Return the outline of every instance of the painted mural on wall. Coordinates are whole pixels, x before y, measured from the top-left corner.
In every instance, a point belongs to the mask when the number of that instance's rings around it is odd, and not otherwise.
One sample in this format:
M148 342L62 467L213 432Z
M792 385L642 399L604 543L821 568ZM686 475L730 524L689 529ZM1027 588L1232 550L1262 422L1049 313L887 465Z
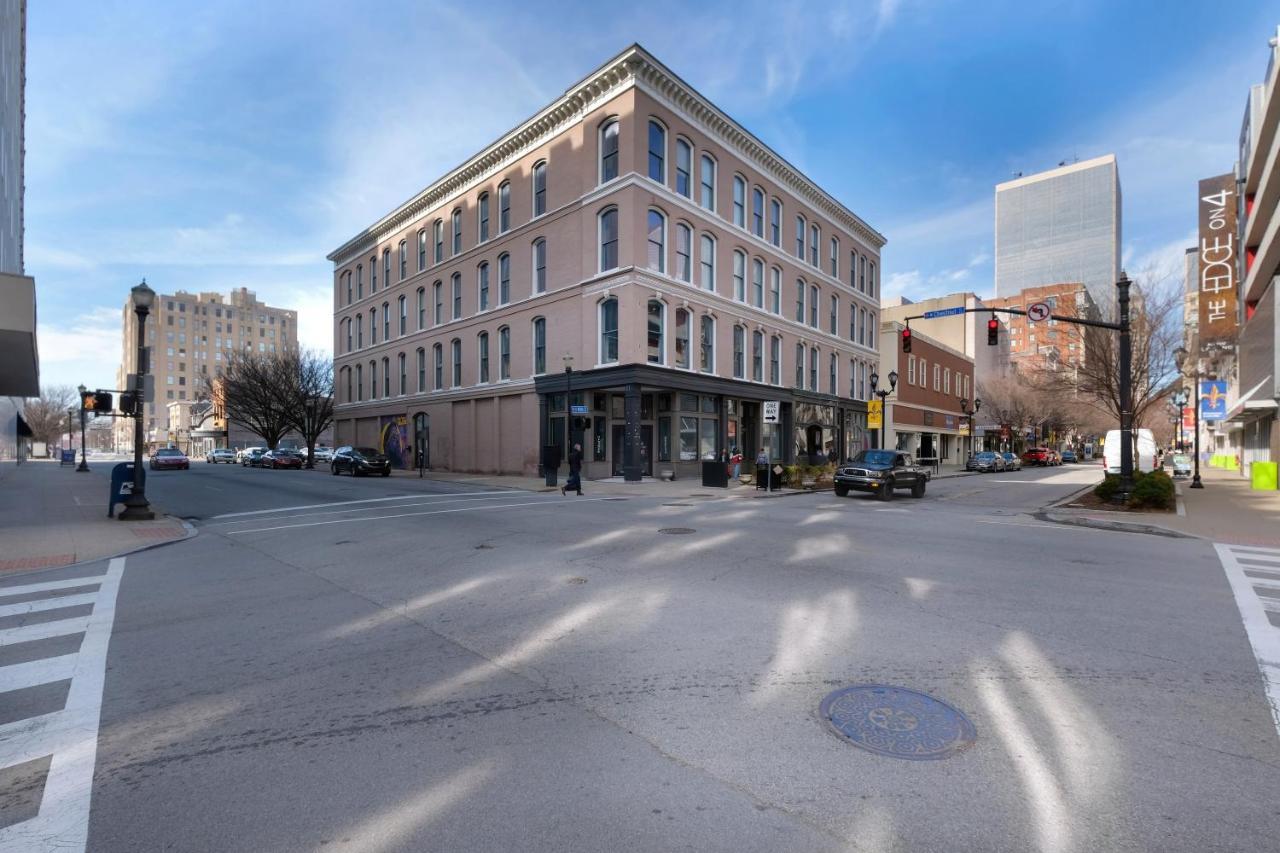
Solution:
M387 455L393 468L408 470L412 465L412 446L409 434L409 419L404 416L384 416L380 418L379 450Z

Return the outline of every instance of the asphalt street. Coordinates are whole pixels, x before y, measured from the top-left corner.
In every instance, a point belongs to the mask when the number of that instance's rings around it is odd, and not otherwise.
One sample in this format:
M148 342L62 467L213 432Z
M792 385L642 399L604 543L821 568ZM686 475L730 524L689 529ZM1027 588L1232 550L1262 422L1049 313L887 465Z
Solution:
M725 499L712 488L683 500L544 494L406 479L349 479L318 472L260 471L195 463L191 471L153 473L147 491L171 513L196 519L197 537L106 564L7 579L0 588L64 583L46 595L115 596L91 794L83 791L88 850L956 851L1274 850L1280 827L1280 740L1224 565L1211 543L1042 523L1033 512L1096 478L1097 468L1069 467L933 481L924 499L837 498L828 493L764 500ZM905 687L943 700L968 716L977 734L971 747L941 761L913 761L871 753L836 734L818 711L827 694L856 683ZM31 764L0 813L29 805L41 766ZM87 592L76 578L119 575Z

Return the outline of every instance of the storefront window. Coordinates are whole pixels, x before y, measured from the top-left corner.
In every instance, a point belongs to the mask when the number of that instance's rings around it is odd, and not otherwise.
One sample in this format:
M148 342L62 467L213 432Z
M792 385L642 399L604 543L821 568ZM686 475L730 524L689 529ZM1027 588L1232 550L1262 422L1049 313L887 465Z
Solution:
M700 421L700 435L699 446L700 458L704 460L716 460L716 442L718 430L718 419L705 418Z
M657 459L661 462L671 462L671 417L664 417L659 419L658 424L658 438Z
M697 412L699 408L698 396L694 394L681 393L680 396L680 411L685 412Z
M698 457L698 417L680 416L680 461L696 461Z
M690 314L685 308L678 308L675 313L675 335L676 367L686 369L690 368Z

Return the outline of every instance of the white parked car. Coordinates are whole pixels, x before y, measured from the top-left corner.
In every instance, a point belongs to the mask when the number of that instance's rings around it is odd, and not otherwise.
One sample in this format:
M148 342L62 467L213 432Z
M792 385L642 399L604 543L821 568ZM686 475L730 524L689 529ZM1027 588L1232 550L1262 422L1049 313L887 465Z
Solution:
M321 446L317 446L314 450L314 462L331 462L334 454L333 448Z
M265 446L249 446L236 451L235 458L236 463L245 464L246 458L253 455L256 450L259 453L265 453L267 449Z

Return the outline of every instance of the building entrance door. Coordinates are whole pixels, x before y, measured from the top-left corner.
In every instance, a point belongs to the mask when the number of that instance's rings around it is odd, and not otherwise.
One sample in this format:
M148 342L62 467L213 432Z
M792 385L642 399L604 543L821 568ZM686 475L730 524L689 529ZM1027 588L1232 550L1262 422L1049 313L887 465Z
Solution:
M611 430L611 476L623 476L624 442L625 429L624 425L614 423ZM640 428L641 436L640 458L643 476L653 476L653 426L649 424L642 424Z
M430 461L429 414L419 413L414 416L414 442L416 467L420 469L430 469Z
M761 446L759 439L759 409L758 404L751 402L742 402L741 407L741 416L739 437L737 443L737 450L744 456L744 463L755 460Z

